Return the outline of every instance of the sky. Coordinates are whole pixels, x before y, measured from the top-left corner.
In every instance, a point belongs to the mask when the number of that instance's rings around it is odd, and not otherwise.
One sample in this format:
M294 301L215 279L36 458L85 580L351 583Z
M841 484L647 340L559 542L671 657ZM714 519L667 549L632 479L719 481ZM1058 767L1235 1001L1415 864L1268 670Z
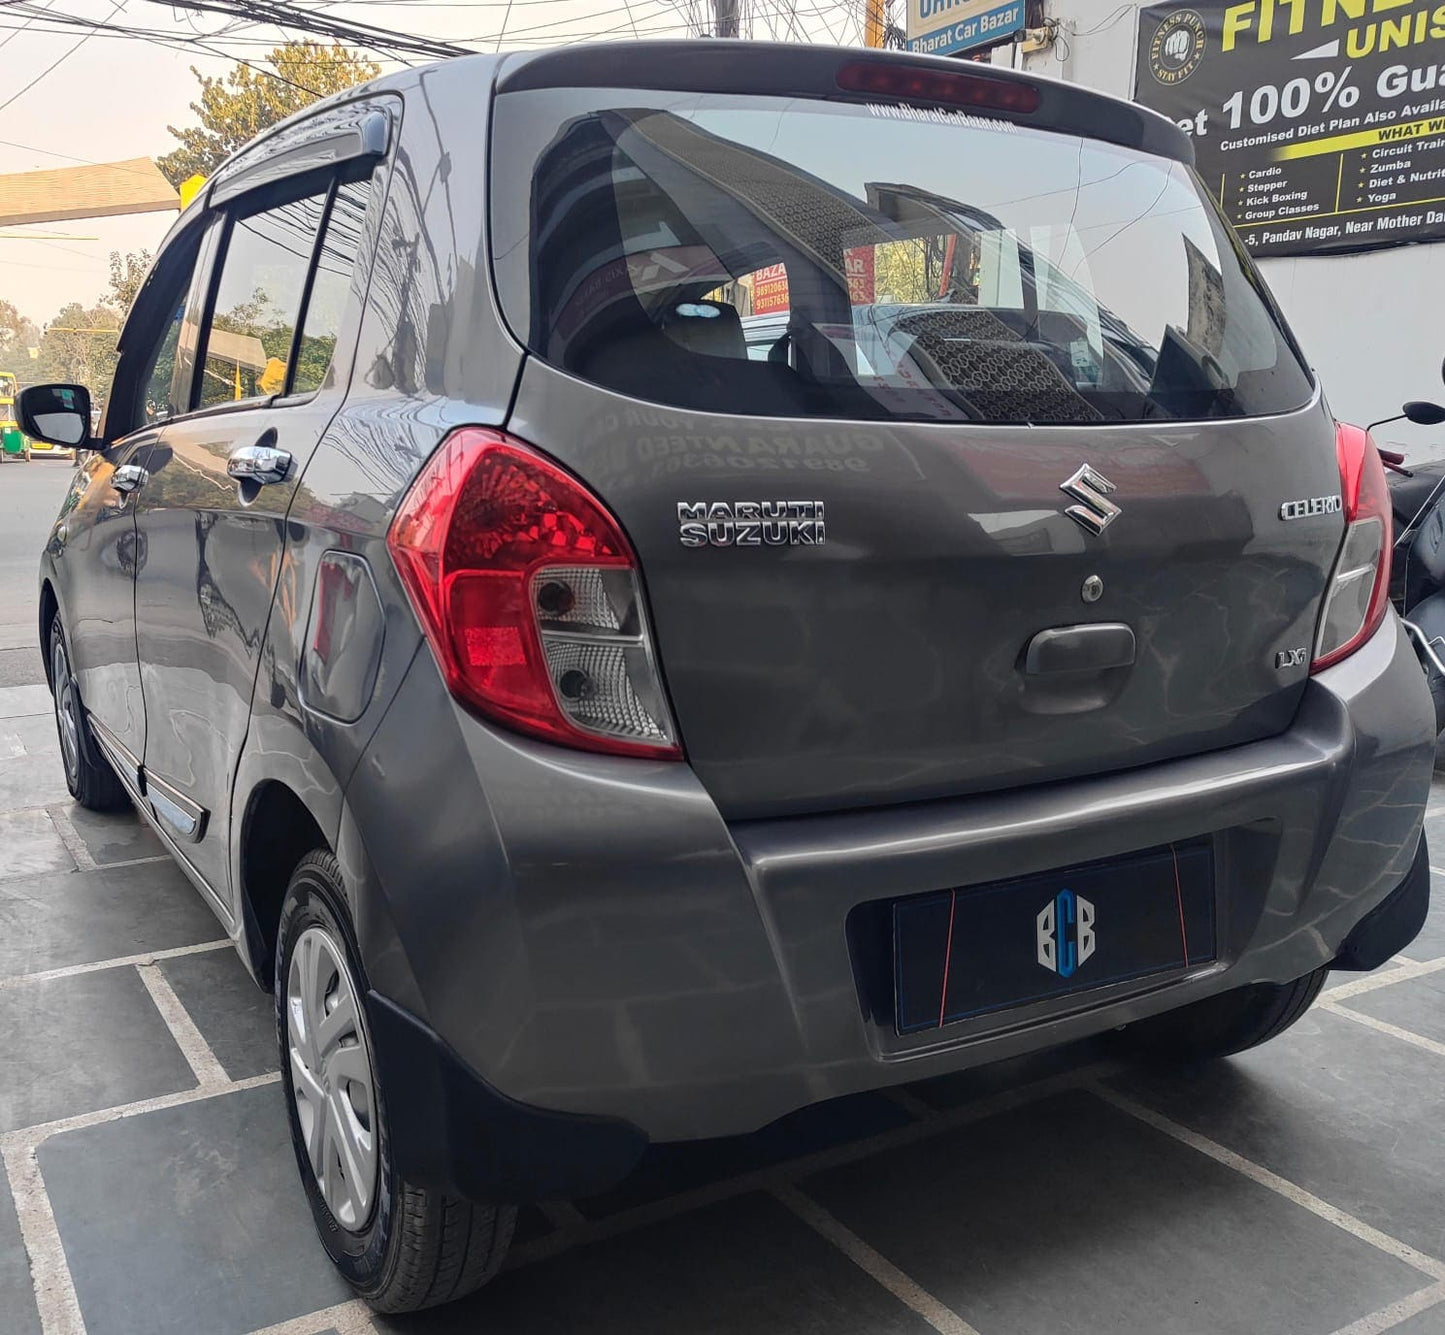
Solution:
M287 36L273 25L233 26L225 16L184 13L156 0L37 0L57 12L166 32L187 49L97 32L68 54L87 30L41 31L43 20L22 28L30 14L15 15L13 3L0 0L0 104L55 61L61 62L30 89L0 108L0 173L157 156L176 146L166 127L195 124L189 105L199 90L190 66L219 77L234 67L198 46L229 25L228 48L235 54L256 58ZM686 36L688 8L706 0L445 0L353 0L352 4L298 0L328 15L466 43L480 50L511 49L597 38L620 40L634 36ZM108 257L112 251L154 250L175 217L169 212L0 229L0 296L42 326L68 301L95 302L108 284ZM788 37L857 44L862 0L747 0L753 37ZM35 232L64 236L35 239ZM400 67L382 59L384 71Z

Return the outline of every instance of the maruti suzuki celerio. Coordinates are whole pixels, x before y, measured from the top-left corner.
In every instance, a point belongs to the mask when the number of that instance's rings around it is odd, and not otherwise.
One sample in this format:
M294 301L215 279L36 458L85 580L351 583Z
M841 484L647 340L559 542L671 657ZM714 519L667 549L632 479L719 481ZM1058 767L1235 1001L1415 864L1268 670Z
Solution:
M388 1311L437 1303L477 1287L501 1264L518 1204L608 1189L655 1143L742 1133L816 1101L965 1068L1117 1028L1138 1048L1196 1058L1232 1052L1280 1033L1312 1002L1328 970L1375 967L1413 938L1429 897L1422 819L1433 759L1432 701L1387 597L1391 507L1369 437L1337 426L1268 292L1193 169L1188 136L1148 110L993 67L890 53L695 41L461 59L369 83L272 129L226 162L173 227L128 317L98 439L84 386L37 386L22 397L24 428L38 439L90 449L43 554L40 624L70 786L85 806L138 805L276 998L279 1058L300 1171L325 1249L362 1297Z

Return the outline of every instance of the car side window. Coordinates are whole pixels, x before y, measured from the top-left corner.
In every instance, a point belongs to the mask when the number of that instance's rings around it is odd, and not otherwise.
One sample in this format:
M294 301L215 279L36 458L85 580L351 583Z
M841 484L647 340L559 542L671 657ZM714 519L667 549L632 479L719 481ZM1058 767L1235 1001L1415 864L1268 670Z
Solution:
M199 228L170 242L157 260L126 319L120 343L121 357L110 393L106 398L104 434L114 441L185 410L184 393L179 398L173 388L179 339L189 292L195 281L200 245Z
M284 394L289 377L289 364L316 239L325 210L328 192L324 190L233 220L229 231L206 336L197 407Z
M177 303L161 339L152 353L138 406L142 422L147 424L165 420L185 410L173 401L172 389L175 382L176 354L185 311L185 293Z
M338 186L328 215L312 281L290 391L299 395L321 389L331 364L359 250L371 185L370 178Z

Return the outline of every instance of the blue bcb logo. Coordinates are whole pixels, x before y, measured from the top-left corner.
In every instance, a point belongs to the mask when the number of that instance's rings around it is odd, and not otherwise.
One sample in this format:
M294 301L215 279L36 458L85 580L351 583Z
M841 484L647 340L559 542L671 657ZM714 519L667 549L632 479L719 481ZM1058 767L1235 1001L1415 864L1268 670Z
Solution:
M1038 963L1063 978L1068 978L1094 953L1096 945L1094 904L1064 888L1036 915Z

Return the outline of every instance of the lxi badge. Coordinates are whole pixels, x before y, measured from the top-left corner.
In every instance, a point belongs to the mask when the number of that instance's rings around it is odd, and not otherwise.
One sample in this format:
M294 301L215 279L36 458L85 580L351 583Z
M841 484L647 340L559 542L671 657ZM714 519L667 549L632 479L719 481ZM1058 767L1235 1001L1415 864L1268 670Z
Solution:
M1036 919L1038 964L1064 978L1068 978L1094 953L1096 945L1094 904L1064 888L1039 912Z

